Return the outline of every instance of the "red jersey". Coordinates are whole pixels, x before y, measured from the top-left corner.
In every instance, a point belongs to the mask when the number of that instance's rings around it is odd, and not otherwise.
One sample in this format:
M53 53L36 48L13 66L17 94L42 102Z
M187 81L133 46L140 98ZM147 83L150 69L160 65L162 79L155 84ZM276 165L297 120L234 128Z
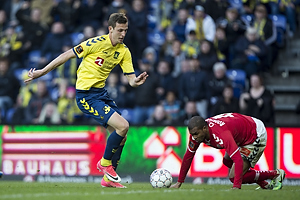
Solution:
M205 140L204 143L212 147L220 149L225 149L228 154L235 164L235 174L233 187L241 187L242 182L243 168L243 161L241 156L239 152L239 147L251 144L256 140L257 136L256 128L256 124L252 118L248 116L243 115L236 113L225 113L206 119L208 126L210 137L209 141ZM190 134L189 140L189 144L186 152L183 159L179 176L178 182L183 182L190 167L191 163L196 151L200 145Z

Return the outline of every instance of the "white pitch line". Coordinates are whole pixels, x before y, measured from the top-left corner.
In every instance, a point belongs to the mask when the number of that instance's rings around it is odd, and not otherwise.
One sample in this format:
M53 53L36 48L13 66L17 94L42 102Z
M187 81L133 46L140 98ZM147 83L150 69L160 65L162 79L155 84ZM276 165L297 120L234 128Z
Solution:
M1 199L8 199L27 198L32 198L36 197L37 198L51 196L80 196L97 195L101 194L102 195L118 195L123 194L121 195L136 194L141 194L158 193L165 192L163 193L182 192L202 192L205 190L187 189L183 189L173 190L163 189L163 192L161 189L157 188L158 189L148 190L149 191L140 190L124 191L127 189L118 189L123 191L118 192L111 192L101 191L98 193L92 193L94 194L88 193L72 193L68 192L60 193L52 194L54 193L43 193L23 194L19 194L5 195L1 195Z

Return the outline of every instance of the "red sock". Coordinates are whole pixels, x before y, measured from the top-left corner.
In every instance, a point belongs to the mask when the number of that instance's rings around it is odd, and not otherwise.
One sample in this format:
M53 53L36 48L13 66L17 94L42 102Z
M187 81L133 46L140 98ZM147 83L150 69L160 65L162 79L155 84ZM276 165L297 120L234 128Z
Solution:
M276 170L262 171L255 170L251 169L248 169L250 170L246 172L243 177L243 183L257 183L268 179L272 179L277 176L277 172Z

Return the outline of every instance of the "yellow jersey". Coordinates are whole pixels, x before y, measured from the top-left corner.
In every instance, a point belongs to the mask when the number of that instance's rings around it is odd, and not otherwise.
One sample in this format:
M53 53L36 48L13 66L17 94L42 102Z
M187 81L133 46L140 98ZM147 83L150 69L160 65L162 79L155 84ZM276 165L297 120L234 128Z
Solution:
M92 87L97 88L102 88L105 86L105 82L111 71L116 65L120 65L124 74L133 74L134 71L131 54L129 50L124 43L113 46L108 34L102 36L98 36L87 40L74 47L73 50L75 54L78 58L83 58L81 62L77 71L76 89L81 90L88 90Z

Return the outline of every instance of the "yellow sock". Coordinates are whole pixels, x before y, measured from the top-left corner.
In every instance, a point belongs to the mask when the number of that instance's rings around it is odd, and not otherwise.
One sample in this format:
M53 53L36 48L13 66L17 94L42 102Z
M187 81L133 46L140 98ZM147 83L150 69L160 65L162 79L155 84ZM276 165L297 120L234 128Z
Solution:
M107 182L111 181L106 177L106 176L105 174L103 177L103 179Z
M100 164L101 162L101 165L105 167L111 165L112 165L112 161L110 160L109 160L102 158Z

